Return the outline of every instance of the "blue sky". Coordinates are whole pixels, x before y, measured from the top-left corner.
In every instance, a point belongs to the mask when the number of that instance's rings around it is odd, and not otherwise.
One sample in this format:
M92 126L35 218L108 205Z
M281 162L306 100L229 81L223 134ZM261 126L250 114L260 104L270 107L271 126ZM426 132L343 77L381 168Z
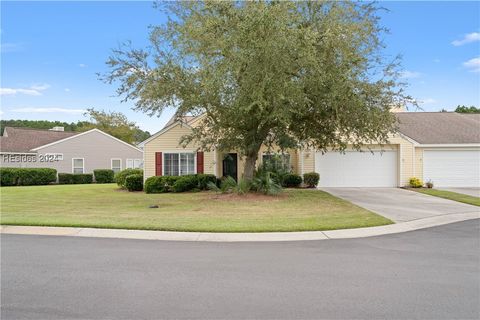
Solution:
M115 96L115 86L105 84L98 80L96 73L107 71L105 63L111 49L126 40L131 40L134 46L141 47L148 45L148 25L164 23L165 19L161 12L152 8L152 2L146 1L126 2L103 2L87 1L79 2L1 1L1 119L19 119L71 121L84 120L83 110L90 108L121 111L142 128L151 132L158 131L172 114L172 110L167 111L159 118L132 111L133 102L121 103L121 99ZM380 2L379 5L388 8L389 12L382 13L382 24L391 30L385 39L387 46L386 55L403 55L404 78L411 84L407 92L419 100L424 111L452 110L459 104L480 106L480 2Z

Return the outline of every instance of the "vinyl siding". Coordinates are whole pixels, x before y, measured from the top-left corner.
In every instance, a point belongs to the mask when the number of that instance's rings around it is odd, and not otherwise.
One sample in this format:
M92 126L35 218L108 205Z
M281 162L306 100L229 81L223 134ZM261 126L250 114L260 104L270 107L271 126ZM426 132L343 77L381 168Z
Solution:
M92 173L96 169L111 169L111 158L121 159L122 169L125 169L127 159L142 159L143 155L142 151L138 150L97 131L93 131L38 150L37 155L43 155L49 153L58 153L63 154L63 160L51 162L19 163L6 163L1 160L0 166L7 167L55 168L60 173L72 173L72 158L84 158L84 165L85 173Z
M182 136L189 134L191 131L189 127L178 124L177 125L144 145L144 178L147 179L147 178L155 175L155 152L167 152L171 151L180 152L187 152L185 151L197 152L197 147L192 143L183 148L179 143ZM214 152L204 152L204 173L209 174L213 174L215 165Z

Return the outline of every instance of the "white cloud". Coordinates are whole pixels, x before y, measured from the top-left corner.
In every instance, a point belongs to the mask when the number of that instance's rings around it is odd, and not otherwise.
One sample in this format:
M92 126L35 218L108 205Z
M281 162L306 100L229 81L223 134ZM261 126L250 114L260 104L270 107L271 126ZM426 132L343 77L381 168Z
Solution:
M82 114L86 112L88 110L82 109L73 109L54 107L42 108L30 107L26 107L24 108L18 108L10 110L10 111L20 113L56 113L77 114Z
M480 72L480 57L479 57L468 60L462 64L472 72Z
M453 41L451 44L455 46L460 46L477 41L480 41L480 33L476 32L472 32L474 33L465 34L463 38L458 40Z
M70 92L71 91L70 88L65 88L64 91L66 92Z
M400 78L406 79L417 78L421 77L422 75L422 73L413 71L409 71L407 70L400 73Z
M28 88L0 88L0 95L14 95L21 94L34 96L38 96L42 95L42 92L50 87L50 85L46 84L42 84L38 85L34 85Z
M79 67L83 68L87 67L87 65L82 63L83 64L79 64Z

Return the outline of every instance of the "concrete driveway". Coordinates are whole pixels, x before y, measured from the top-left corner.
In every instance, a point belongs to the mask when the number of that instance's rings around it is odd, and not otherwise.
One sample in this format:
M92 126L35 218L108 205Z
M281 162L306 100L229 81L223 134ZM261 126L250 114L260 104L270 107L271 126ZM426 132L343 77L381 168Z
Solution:
M470 187L472 188L440 188L440 190L444 190L454 192L468 195L478 197L480 197L480 188Z
M453 201L398 188L320 188L333 195L349 201L359 206L388 218L396 222L402 222L441 215L472 212L478 212L480 208L478 207Z

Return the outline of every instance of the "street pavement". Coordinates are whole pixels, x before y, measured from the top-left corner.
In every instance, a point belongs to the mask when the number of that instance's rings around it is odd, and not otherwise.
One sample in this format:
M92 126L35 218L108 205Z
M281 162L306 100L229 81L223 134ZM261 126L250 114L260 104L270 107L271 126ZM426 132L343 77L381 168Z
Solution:
M253 319L480 319L480 219L409 232L368 238L319 241L225 243L221 242L184 242L1 234L1 319Z

